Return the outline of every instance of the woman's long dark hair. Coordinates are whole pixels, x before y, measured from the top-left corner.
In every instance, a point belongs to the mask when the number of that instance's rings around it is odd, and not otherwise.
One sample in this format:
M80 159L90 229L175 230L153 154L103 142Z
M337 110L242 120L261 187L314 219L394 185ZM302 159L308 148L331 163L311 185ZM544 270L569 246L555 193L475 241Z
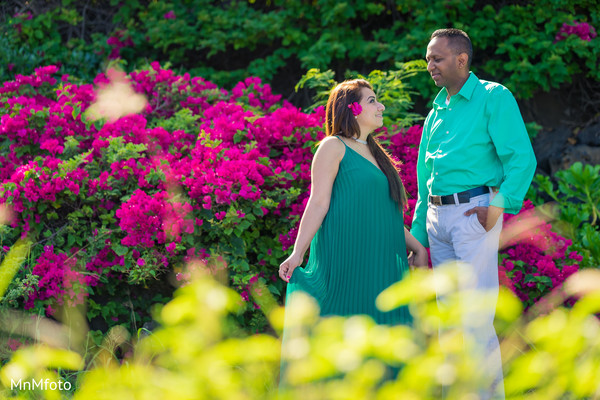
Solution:
M360 79L345 81L336 86L331 92L326 107L326 136L330 136L339 135L348 138L360 138L360 128L351 110L348 106L353 103L361 101L361 88L373 89L366 80ZM401 163L392 159L390 155L386 152L372 135L368 135L367 140L368 147L380 168L387 178L392 199L397 202L401 211L406 203L406 193L398 172L400 168Z

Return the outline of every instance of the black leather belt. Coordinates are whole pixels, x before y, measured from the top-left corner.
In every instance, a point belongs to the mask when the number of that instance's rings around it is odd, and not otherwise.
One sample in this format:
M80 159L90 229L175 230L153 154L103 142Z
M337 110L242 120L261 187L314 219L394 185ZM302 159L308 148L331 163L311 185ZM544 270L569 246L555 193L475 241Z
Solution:
M471 198L477 196L485 194L490 193L490 188L487 186L481 186L462 192L456 193L456 198L458 199L458 203L462 204L465 203L469 203ZM429 197L429 201L431 204L441 206L439 205L457 204L455 200L455 194L440 196L430 195Z

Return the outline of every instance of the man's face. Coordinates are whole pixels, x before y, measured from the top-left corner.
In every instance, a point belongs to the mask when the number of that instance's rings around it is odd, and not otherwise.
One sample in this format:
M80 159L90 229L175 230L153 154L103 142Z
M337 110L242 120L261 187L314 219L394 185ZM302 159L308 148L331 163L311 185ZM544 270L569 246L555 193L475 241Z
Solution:
M458 56L450 46L446 37L435 37L429 42L426 55L427 69L435 83L439 87L451 88L460 81Z

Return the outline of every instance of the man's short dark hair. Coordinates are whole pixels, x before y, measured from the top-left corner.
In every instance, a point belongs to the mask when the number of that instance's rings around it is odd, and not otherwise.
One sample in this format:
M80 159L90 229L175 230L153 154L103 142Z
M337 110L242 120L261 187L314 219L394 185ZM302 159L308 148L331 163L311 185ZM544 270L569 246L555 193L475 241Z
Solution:
M443 37L447 38L449 44L457 54L465 52L468 56L468 67L470 68L473 55L472 43L467 33L459 29L451 28L447 28L445 29L439 29L433 32L430 39L431 40L437 37Z

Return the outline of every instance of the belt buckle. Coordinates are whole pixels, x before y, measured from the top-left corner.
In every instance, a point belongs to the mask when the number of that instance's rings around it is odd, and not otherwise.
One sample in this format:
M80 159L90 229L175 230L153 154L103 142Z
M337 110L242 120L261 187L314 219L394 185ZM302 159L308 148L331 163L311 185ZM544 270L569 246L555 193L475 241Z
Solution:
M467 191L465 192L463 192L457 193L457 199L459 204L462 204L469 203L471 198L471 194Z
M430 200L431 204L438 206L440 206L442 205L441 196L431 195L430 196Z

